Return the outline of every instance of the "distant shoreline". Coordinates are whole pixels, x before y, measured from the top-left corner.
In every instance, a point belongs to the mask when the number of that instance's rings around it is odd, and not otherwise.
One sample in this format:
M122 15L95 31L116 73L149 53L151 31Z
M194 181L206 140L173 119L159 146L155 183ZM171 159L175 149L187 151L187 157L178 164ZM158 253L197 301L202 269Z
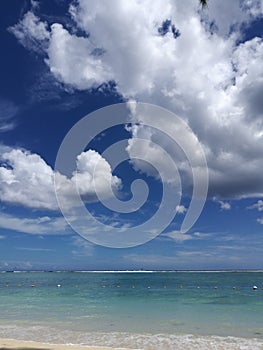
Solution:
M262 273L263 269L230 269L228 270L0 270L0 273L55 273L108 273L218 273L249 272L254 273L258 272Z

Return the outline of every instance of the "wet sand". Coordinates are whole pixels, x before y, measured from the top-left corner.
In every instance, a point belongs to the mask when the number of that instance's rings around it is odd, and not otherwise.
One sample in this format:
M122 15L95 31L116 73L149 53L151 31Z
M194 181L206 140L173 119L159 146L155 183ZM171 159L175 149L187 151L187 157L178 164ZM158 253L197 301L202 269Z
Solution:
M97 347L91 346L68 345L58 344L53 344L41 343L30 341L23 341L7 339L0 339L0 350L32 350L34 349L39 350L37 349L46 350L126 350L128 349L120 348Z

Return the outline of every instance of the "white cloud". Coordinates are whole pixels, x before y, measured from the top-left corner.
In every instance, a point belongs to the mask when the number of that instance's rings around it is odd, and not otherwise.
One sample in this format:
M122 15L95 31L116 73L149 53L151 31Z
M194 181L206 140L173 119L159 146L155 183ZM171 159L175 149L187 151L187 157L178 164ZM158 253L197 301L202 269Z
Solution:
M45 208L53 210L57 208L56 197L55 197L53 181L53 171L39 155L30 153L20 149L10 149L7 151L5 150L1 155L0 180L1 184L0 193L0 200L4 202L19 204L33 208Z
M210 237L212 235L209 233L196 232L190 233L183 233L179 231L174 230L163 234L162 235L161 237L167 237L177 242L182 242L191 240L196 239L205 239Z
M12 32L23 46L31 49L37 51L42 51L45 45L50 38L50 34L47 27L47 23L42 21L32 12L28 11L24 16L22 20L17 24L9 28L9 31ZM35 8L35 6L32 7Z
M247 207L247 209L253 209L251 210L255 209L259 211L260 212L262 212L263 210L263 202L262 200L258 200L257 203L256 203L252 205ZM263 224L263 218L258 218L257 221L259 224Z
M195 233L194 231L193 236L199 238L199 239L203 239L207 238L211 236L211 233L196 232Z
M53 234L66 234L68 226L64 218L60 217L52 218L47 216L31 219L33 218L19 218L12 215L4 214L0 214L0 227L4 229L12 230L25 233L38 235Z
M220 209L223 210L230 210L231 208L231 204L228 202L223 201L214 199L220 206Z
M21 149L12 149L4 146L0 148L0 180L1 184L0 191L0 200L4 202L23 205L27 207L34 208L54 210L58 210L58 206L55 194L54 179L54 171L40 156ZM117 190L122 183L116 176L112 176L110 167L106 160L100 156L96 151L89 150L82 153L77 157L76 164L76 170L70 179L61 174L57 173L56 182L57 187L61 188L60 195L69 207L75 204L72 200L75 186L77 186L79 192L85 201L92 201L96 200L96 192L105 197L113 193L109 190L110 186Z
M27 13L19 23L10 29L24 46L35 49L41 47L45 52L47 65L58 80L77 89L89 89L114 80L118 91L122 96L153 103L166 107L185 119L196 134L204 147L209 167L210 181L209 195L224 198L236 198L258 196L263 196L263 179L260 172L263 167L263 107L262 103L263 85L263 43L261 38L255 38L244 43L239 43L238 39L242 38L241 28L262 14L262 7L259 1L244 1L232 0L231 3L218 0L211 1L207 10L199 16L197 1L168 1L163 6L163 1L115 0L108 7L108 1L80 0L70 6L70 13L79 28L89 35L82 37L73 35L59 23L53 23L50 28L31 12ZM128 151L132 152L135 145L134 140L138 133L159 144L164 144L163 136L140 125L137 130L133 129ZM141 154L147 154L149 159L160 162L168 182L172 179L169 169L158 149L149 145L141 150ZM171 30L161 36L158 30L168 18L181 34L176 40ZM187 182L191 177L191 168L185 168L185 163L178 152L172 151L172 155L178 162L178 169L184 173ZM135 168L147 173L152 171L140 162L135 162ZM216 28L212 36L210 26L213 21ZM165 121L160 120L160 130ZM165 147L171 151L169 144Z
M187 208L183 205L177 205L176 208L176 212L179 214L184 214L187 210Z
M16 247L17 250L29 251L38 252L47 252L54 251L54 249L46 248L37 248L21 247Z
M170 231L172 232L168 232L164 234L163 235L163 236L168 237L177 242L183 242L188 240L192 240L193 239L192 235L191 235L187 233L182 233L179 231Z
M109 187L113 185L113 188L117 189L121 186L121 182L119 178L113 175L112 177L111 168L108 162L103 158L102 158L98 152L91 150L84 152L77 156L77 170L74 174L71 180L77 183L79 193L84 196L88 197L89 199L93 197L98 193L107 195ZM95 177L93 173L95 168L96 170Z
M47 51L48 55L46 62L50 68L50 70L56 78L64 83L69 84L79 89L88 89L99 85L112 79L113 77L111 74L110 69L92 52L96 49L89 40L71 34L59 24L53 24L51 27L51 34L49 46Z
M262 200L258 200L257 203L254 204L246 208L249 209L257 209L259 211L263 211L263 202Z
M37 10L38 9L40 5L38 1L34 0L31 0L31 3L32 9Z
M242 0L222 1L209 1L209 6L201 14L207 25L209 29L214 31L218 34L222 36L228 36L231 32L235 31L239 34L240 27L245 24L257 17L261 15L263 11L260 2L262 1L260 0L253 1L249 0Z
M12 122L1 122L0 128L0 132L6 132L11 130L15 128L16 124Z
M18 111L18 107L13 103L12 102L7 100L0 97L0 133L3 132L5 132L14 129L14 128L16 125L16 124L13 118L15 118L14 117Z

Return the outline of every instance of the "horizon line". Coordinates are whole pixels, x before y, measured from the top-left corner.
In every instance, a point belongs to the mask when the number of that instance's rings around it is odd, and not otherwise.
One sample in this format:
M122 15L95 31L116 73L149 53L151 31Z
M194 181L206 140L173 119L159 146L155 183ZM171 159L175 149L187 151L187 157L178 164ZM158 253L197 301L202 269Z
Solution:
M263 272L263 269L161 269L147 270L143 269L135 270L105 270L101 269L97 270L93 270L71 269L44 269L46 270L40 269L36 269L30 270L26 269L16 270L17 269L4 270L0 269L0 273L8 273L31 272L43 272L47 273L58 272L62 273L63 272L70 272L75 273L73 272L86 273L163 273L168 272L166 273L173 272Z

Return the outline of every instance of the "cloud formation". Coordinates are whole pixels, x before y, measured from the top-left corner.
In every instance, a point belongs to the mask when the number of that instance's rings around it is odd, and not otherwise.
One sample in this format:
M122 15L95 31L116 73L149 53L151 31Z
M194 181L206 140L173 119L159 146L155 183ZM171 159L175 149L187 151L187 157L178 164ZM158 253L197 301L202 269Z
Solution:
M256 203L252 205L247 207L247 209L252 209L252 210L256 209L257 211L262 212L263 210L263 202L262 200L258 200L257 203ZM263 217L259 218L257 218L257 221L258 223L263 225Z
M168 237L168 238L173 240L178 243L185 242L183 241L198 240L196 239L200 240L209 238L212 235L209 233L198 232L188 233L182 233L181 231L173 230L175 231L170 231L165 233L160 236L160 239Z
M257 209L259 211L263 211L263 202L262 200L258 200L257 203L254 204L246 208L249 209Z
M191 240L194 238L193 236L187 233L183 233L179 231L172 231L162 235L165 237L167 237L179 243L182 242L186 241Z
M9 28L9 31L15 35L18 40L24 47L29 48L37 52L42 52L45 48L47 43L50 38L50 34L47 28L47 23L39 19L32 11L28 11L24 16L21 21L12 27Z
M14 117L18 111L18 107L15 104L8 100L4 99L0 97L0 133L6 132L11 130L15 128L16 124L15 120L14 122Z
M6 214L0 214L0 226L2 229L13 230L19 232L30 234L42 235L55 234L67 234L68 229L68 225L63 217L58 217L54 218L46 216L35 218L21 218Z
M55 193L54 180L54 171L40 156L21 149L13 149L2 146L0 149L0 200L7 203L21 205L31 208L58 210L58 206ZM64 175L58 173L56 179L58 188L62 188L63 200L68 203L68 207L74 206L74 201L72 201L72 193L75 193L74 187L77 187L79 193L85 202L96 201L96 194L98 193L103 196L111 195L107 192L110 184L117 191L122 182L116 176L112 176L110 165L96 151L89 150L80 154L76 160L76 170L69 179ZM94 184L96 181L96 189Z
M69 12L75 23L75 27L87 35L80 36L71 33L60 23L47 23L39 18L31 11L25 14L21 21L10 29L24 46L34 50L39 47L44 51L44 59L53 75L62 83L80 90L89 89L111 81L115 82L117 91L124 97L157 104L164 106L182 117L196 134L205 149L210 177L209 195L221 198L237 198L263 196L263 179L260 172L263 167L263 107L262 103L263 87L263 40L257 37L244 42L242 29L255 19L262 15L262 7L259 1L235 0L226 3L219 0L211 1L207 10L201 13L196 1L167 1L165 7L162 0L130 1L114 0L109 8L107 0L95 1L78 0L70 6ZM163 136L142 126L138 126L136 130L132 129L132 137L128 151L132 152L132 142L138 133L159 144L163 143ZM178 161L179 167L187 179L191 177L190 171L184 168L184 163L176 151L171 153ZM155 147L140 150L160 162L160 155ZM150 172L143 164L136 163L137 169L146 173ZM168 19L170 24L165 30L160 30ZM171 28L176 28L181 35L176 36ZM169 166L164 164L163 170L169 172Z
M184 214L187 210L187 208L183 205L177 205L176 208L177 213L180 214Z
M218 200L215 198L214 197L214 201L220 205L220 209L223 210L230 210L231 208L231 204L228 202L220 200Z

